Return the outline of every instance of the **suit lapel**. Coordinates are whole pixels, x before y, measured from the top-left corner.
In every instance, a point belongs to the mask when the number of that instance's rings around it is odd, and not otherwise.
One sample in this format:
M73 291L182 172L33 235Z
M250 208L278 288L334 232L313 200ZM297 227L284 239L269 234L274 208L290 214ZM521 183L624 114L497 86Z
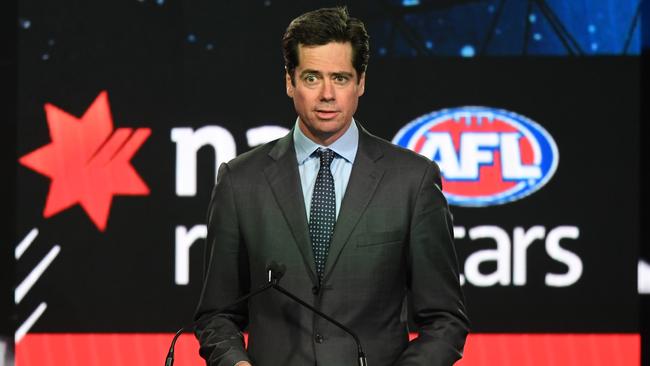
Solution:
M324 272L324 280L328 277L348 239L371 199L384 173L384 169L375 162L382 157L381 149L371 135L359 125L359 147L354 163L336 224L333 237L331 242Z
M291 132L278 141L268 155L275 161L264 169L265 176L273 192L275 198L292 233L296 243L300 251L313 283L318 283L306 216L305 207L297 164L296 156L293 144L293 134Z

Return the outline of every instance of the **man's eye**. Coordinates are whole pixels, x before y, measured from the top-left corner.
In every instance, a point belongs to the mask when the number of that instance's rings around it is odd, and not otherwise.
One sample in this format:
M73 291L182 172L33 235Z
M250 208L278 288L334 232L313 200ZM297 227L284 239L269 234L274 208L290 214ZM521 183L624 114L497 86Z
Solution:
M334 78L334 81L339 84L346 84L349 79L349 78L345 76L339 75Z
M317 82L317 77L314 75L307 75L304 79L305 82L309 84L313 84Z

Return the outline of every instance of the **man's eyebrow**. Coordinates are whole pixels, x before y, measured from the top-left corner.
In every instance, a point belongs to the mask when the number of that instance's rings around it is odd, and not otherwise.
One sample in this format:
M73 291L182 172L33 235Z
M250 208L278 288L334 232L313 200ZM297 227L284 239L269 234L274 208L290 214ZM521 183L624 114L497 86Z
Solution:
M306 69L307 70L303 70L300 74L301 77L305 75L310 74L322 75L323 74L319 71L318 70Z
M340 71L342 72L334 72L330 74L333 76L342 76L346 77L351 78L355 75L354 74L350 72Z
M335 76L342 76L350 78L351 78L355 75L353 73L345 71L341 71L337 72L333 72L328 75ZM308 74L314 74L320 76L324 75L321 71L310 69L306 69L301 72L300 75L302 77Z

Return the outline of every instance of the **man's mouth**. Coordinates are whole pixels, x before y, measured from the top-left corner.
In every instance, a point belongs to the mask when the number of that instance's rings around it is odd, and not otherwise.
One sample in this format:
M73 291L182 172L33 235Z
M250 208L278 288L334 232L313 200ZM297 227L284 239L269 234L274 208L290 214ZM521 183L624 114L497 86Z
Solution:
M338 115L339 112L335 110L316 110L316 112L317 116L321 119L331 119Z

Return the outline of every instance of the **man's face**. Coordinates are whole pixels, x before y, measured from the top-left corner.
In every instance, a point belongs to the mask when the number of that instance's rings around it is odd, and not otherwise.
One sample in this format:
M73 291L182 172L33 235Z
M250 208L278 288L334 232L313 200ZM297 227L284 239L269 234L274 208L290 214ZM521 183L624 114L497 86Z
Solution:
M352 47L350 43L333 42L320 46L298 46L299 63L294 72L295 85L292 84L290 74L286 75L287 95L293 99L295 108L300 120L299 126L304 134L314 141L326 146L334 142L347 131L358 104L358 98L364 93L365 81L365 73L358 76L352 64Z

